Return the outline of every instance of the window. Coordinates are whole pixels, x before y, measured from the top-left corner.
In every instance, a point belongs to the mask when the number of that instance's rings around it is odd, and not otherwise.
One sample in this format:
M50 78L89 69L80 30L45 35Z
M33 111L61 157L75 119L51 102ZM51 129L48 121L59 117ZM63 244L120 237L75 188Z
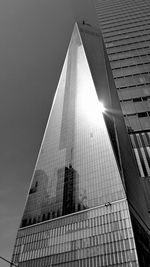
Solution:
M147 112L141 112L143 113L138 113L138 117L140 118L143 117L147 117L148 116Z
M48 221L50 218L50 212L48 212L47 219Z
M140 102L141 100L141 98L135 98L134 97L133 102Z
M33 220L33 224L37 223L36 222L36 218L34 216Z
M27 219L23 219L22 222L22 227L28 226L27 225Z
M45 221L46 217L45 219L45 214L43 214L42 219L42 221Z
M29 225L33 224L32 223L32 218L30 218L28 224Z

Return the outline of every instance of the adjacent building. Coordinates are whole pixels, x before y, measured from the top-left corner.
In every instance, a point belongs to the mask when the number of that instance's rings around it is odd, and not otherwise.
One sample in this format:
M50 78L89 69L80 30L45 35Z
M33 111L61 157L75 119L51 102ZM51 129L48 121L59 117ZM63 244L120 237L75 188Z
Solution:
M107 51L113 74L114 79L121 105L127 129L131 139L133 149L137 162L141 179L145 193L147 204L148 212L150 212L150 2L146 0L95 0L95 5L97 13L99 24L102 31Z

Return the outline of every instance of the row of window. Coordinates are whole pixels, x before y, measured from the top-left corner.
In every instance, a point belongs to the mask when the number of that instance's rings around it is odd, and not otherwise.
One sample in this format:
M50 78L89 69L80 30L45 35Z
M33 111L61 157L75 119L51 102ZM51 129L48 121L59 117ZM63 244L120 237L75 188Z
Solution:
M150 95L150 85L140 86L142 85L136 85L138 86L134 86L126 88L121 89L117 91L118 93L118 94L120 101L127 101L133 99L134 102L134 99L142 99L144 101L149 99Z
M121 89L129 87L134 87L139 85L139 86L143 85L147 85L150 84L150 77L149 73L145 73L147 74L140 74L142 75L137 74L130 76L115 78L115 84L117 89L119 88Z
M133 102L143 102L144 100L144 102L148 100L150 100L150 96L146 96L142 97L137 97L139 98L136 97L132 99L126 99L124 100L120 99L121 104L122 102L125 103L130 101Z
M138 7L137 5L130 2L127 5L127 1L125 4L123 4L119 1L120 2L113 1L113 6L111 0L108 5L108 1L106 2L100 3L99 5L98 1L96 5L97 11L101 14L102 20L103 18L103 17L108 20L108 17L112 17L117 16L115 17L128 14L130 15L137 14L143 14L142 10L143 11L146 13L148 12L149 2L146 3L142 1L141 4L141 6L139 0L138 3ZM106 18L105 15L106 14L108 15ZM140 9L139 6L139 4L140 5ZM105 3L107 4L104 4Z
M102 27L102 31L104 34L112 32L111 33L115 32L113 33L116 33L116 31L121 30L119 31L126 29L136 28L141 26L150 25L150 23L149 19L144 18L146 19L144 20L131 23L129 23L127 22L126 24L113 26L112 27L108 26L110 27L106 27L102 26L101 29Z
M140 14L138 11L135 15L135 18L133 15L132 17L133 13L132 11L132 15L130 14L125 13L125 16L124 17L122 17L124 14L119 15L118 17L116 16L114 20L114 13L113 16L109 16L109 21L107 18L107 22L102 22L102 20L100 17L100 23L102 27L102 28L107 29L108 27L112 28L112 24L115 27L119 25L123 26L124 25L129 25L130 20L132 24L133 23L136 23L140 21L141 22L149 20L150 18L149 12L146 14L142 14L144 13ZM126 19L125 17L126 17L128 18Z
M130 115L124 117L125 121L127 127L130 127L128 128L133 130L131 131L136 131L149 130L150 128L150 118L149 116L143 117L139 117L135 114L136 115L132 115L128 116ZM140 115L143 116L148 115L146 114L142 114L144 115Z
M131 66L136 66L144 64L149 64L150 62L150 53L148 54L140 55L126 58L122 59L115 60L111 61L111 66L112 70L123 68L125 68Z
M136 116L137 114L138 118L150 117L150 112L146 112L134 113L135 114L131 113L133 114L127 113L130 111L126 111L125 114L125 116ZM150 126L149 127L150 129Z
M140 42L136 42L131 44L127 44L119 45L115 47L107 48L108 55L110 55L114 53L124 52L138 49L148 47L148 49L150 45L150 41L148 40L140 40Z
M88 247L92 245L90 244L105 244L114 242L118 242L119 240L123 240L128 239L129 235L128 231L129 225L130 227L129 219L124 219L122 220L113 222L102 225L98 225L94 227L84 227L82 230L81 228L72 230L68 230L68 232L64 231L64 228L60 229L61 228L56 228L52 230L41 232L23 237L22 238L18 238L16 244L14 252L16 255L21 250L22 252L28 250L33 249L38 247L38 246L42 247L60 244L64 244L62 243L69 242L73 247L74 245L78 247L80 242L81 247ZM70 224L68 228L71 228Z
M138 42L145 40L149 40L150 29L149 28L146 32L145 30L145 34L143 31L141 34L137 34L137 33L133 36L128 35L124 36L122 37L124 38L120 38L118 39L119 38L112 40L113 39L107 40L109 39L105 38L104 39L106 45L106 49L108 47L116 47L120 45L122 45Z
M131 66L120 68L114 69L112 70L114 79L119 78L135 75L142 74L140 75L144 74L148 74L150 77L150 62L147 62L149 63L134 65L136 66Z
M136 98L132 100L130 99L129 99L125 101L121 101L121 105L123 113L123 114L127 115L126 114L130 115L138 113L138 117L146 117L150 115L150 111L149 113L150 107L150 101L147 101L148 98Z
M103 32L104 39L105 38L107 39L108 38L112 39L110 38L114 39L112 38L115 37L127 35L131 33L131 34L135 32L135 33L138 32L143 31L143 32L148 29L149 29L150 25L149 24L147 25L143 24L145 25L142 25L140 26L127 29L117 30L113 32L106 32L108 33Z
M110 245L109 247L108 245L108 250L105 252L102 251L105 249L105 246L97 246L90 248L85 249L81 249L77 251L67 252L65 251L61 253L54 253L50 254L51 253L51 249L53 253L55 249L55 245L54 247L48 249L41 249L24 253L23 253L21 258L18 260L21 262L25 261L42 257L48 256L49 254L52 256L53 254L53 263L55 258L56 259L55 263L57 263L70 262L70 263L75 260L83 259L88 257L92 257L100 255L101 257L101 261L103 261L108 262L108 258L110 257L109 262L113 264L118 263L128 262L131 261L131 262L136 260L136 253L134 249L132 250L127 250L119 251L121 250L115 248L113 252L109 252ZM120 256L118 261L114 260L113 257L116 254L120 255ZM121 244L116 244L117 248Z
M122 6L123 7L125 6L126 8L131 7L135 7L135 10L139 10L140 12L139 6L141 9L144 5L145 7L149 6L149 1L147 0L141 1L143 0L138 0L138 4L137 6L137 1L131 2L130 0L126 0L123 2L119 0L116 0L112 2L111 0L104 1L100 0L101 1L97 1L97 6L101 5L99 6L101 7L103 12L106 10L110 10L111 12L111 8L115 7L114 8L115 11L118 7L119 10L122 10Z
M105 29L116 27L132 24L141 23L148 21L149 21L149 12L143 16L144 14L144 12L138 12L134 13L133 11L127 13L127 11L125 11L125 14L122 12L116 14L116 17L115 15L112 11L111 16L106 12L105 14L105 18L107 18L107 23L101 21L102 17L102 15L100 11L97 11L98 15L100 18L100 22L101 26ZM123 15L127 16L128 13L128 20L122 20L121 16ZM130 16L133 16L135 13L135 17L137 14L142 15L134 18ZM114 19L114 15L116 19L115 21ZM109 19L106 17L109 16ZM131 20L131 24L130 22ZM110 23L111 21L111 25ZM131 14L132 12L132 15Z
M60 211L59 209L56 211L57 210L49 212L45 214L45 213L42 215L41 216L39 215L36 217L23 219L21 225L21 227L24 227L34 224L41 222L45 222L44 221L52 219L57 218L61 216L62 216L62 211ZM80 211L86 209L86 205L85 207L84 205L79 203L77 206L77 209L73 211L75 212ZM72 213L71 211L70 213Z
M57 254L69 251L71 252L77 250L89 248L97 246L101 246L101 254L107 254L115 252L115 245L117 247L116 251L124 251L129 249L134 248L134 243L133 238L128 239L128 237L125 239L121 238L123 239L116 241L114 241L114 239L111 240L107 243L102 243L101 237L98 232L97 236L92 236L84 238L82 238L75 240L72 237L72 241L69 241L62 237L63 238L56 238L56 240L53 238L49 239L37 240L37 241L33 243L29 243L23 246L22 245L21 254L22 252L21 258L25 257L25 253L26 255L29 250L29 252L37 250L46 248L49 250L49 254L52 255L53 254ZM19 250L15 250L15 254L19 254ZM75 235L74 238L76 238Z
M145 26L145 29L139 30L140 29L136 30L134 28L134 30L127 33L124 33L123 35L123 33L119 35L118 34L110 37L106 37L105 33L103 36L104 36L104 39L106 43L113 42L125 39L125 40L131 38L142 36L148 34L149 34L150 30L150 26L149 24L146 28Z
M108 54L108 55L110 62L113 61L121 59L136 57L143 56L141 55L145 56L150 54L150 47L148 46L145 46L141 47L137 48L137 47L132 49L128 51L118 51L115 53Z
M21 262L19 264L20 267L34 267L41 266L52 267L50 266L59 267L101 267L99 266L104 267L108 266L115 267L116 265L120 267L137 267L138 263L136 258L134 252L130 251L129 250L127 254L125 253L120 253L108 254L107 257L101 256L96 255L98 256L93 255L92 258L89 254L89 253L88 249L85 253L85 255L84 259L76 260L70 259L70 257L67 263L66 260L69 256L69 255L65 253L60 256L60 258L58 254L50 257L35 258L37 259ZM14 258L14 262L17 263L18 261L19 256L17 254Z
M106 234L105 237L101 235L101 241L102 243L106 243L115 241L126 238L123 236L119 234L122 232L117 232L116 237L117 239L114 240L113 232L120 231L120 229L125 229L130 227L130 224L129 219L126 214L125 214L123 218L116 213L115 214L109 215L104 222L104 217L99 217L94 219L93 221L93 225L91 220L89 219L86 221L82 221L82 224L77 223L71 224L67 227L64 227L56 228L42 232L30 235L17 239L17 241L16 246L20 246L22 244L27 244L36 242L38 240L44 240L49 239L47 240L54 238L54 243L57 243L56 239L57 237L62 239L61 236L67 235L66 236L67 239L68 237L70 241L75 239L79 239L84 236L88 237L89 235L102 234ZM112 235L112 236L108 234L109 233L113 234ZM65 238L64 237L64 242L65 242Z
M113 14L113 16L109 16L110 20L109 18L109 21L107 17L106 20L105 20L101 18L100 17L100 22L103 28L103 25L110 25L108 24L112 25L113 22L113 26L115 24L120 24L121 21L121 23L125 21L125 23L128 19L128 21L132 20L130 21L135 21L136 19L143 18L145 19L145 14L141 13L143 14L139 14L139 12L134 12L134 13L133 15L133 11L132 13L119 14L119 16L115 16L115 19ZM150 17L149 12L149 10L147 14L146 13L146 18L149 18Z

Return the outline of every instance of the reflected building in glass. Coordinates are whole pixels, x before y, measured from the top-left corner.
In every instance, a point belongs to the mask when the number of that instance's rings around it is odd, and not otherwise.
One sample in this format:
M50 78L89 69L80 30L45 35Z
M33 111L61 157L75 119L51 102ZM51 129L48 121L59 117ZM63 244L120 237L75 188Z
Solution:
M33 267L38 266L42 267L55 266L72 267L77 266L81 267L120 266L149 266L150 262L149 220L146 208L146 204L139 177L139 171L130 140L127 133L107 55L105 49L102 36L99 30L87 25L79 25L75 24L72 36L55 96L30 187L21 224L17 236L12 261L20 267ZM100 100L104 104L105 112L101 110Z

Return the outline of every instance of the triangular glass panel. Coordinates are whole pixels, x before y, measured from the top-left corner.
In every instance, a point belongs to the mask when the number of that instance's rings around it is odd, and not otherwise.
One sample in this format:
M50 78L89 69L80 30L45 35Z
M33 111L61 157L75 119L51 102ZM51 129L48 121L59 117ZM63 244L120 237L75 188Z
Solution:
M22 225L25 225L30 218L36 218L34 222L44 220L48 213L50 218L53 218L96 206L121 199L125 198L125 195L118 167L105 123L103 115L97 95L79 31L78 27L76 24L73 33L56 93L38 158L24 213Z

